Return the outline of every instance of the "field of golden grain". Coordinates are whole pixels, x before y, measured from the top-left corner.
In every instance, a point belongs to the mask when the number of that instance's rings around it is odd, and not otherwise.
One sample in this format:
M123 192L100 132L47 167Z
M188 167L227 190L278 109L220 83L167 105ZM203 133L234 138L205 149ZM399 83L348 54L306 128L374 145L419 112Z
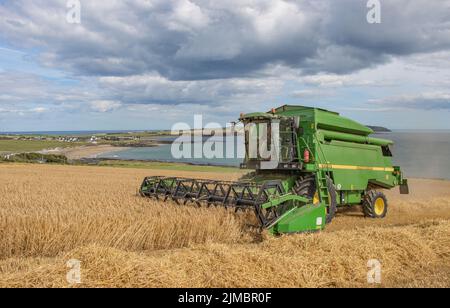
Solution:
M145 175L159 175L231 180L237 179L241 174L86 167L0 164L0 287L71 287L66 280L68 259L81 260L81 287L370 287L367 282L367 261L377 258L382 264L382 287L450 287L450 182L434 180L411 180L411 196L401 196L395 191L388 192L390 200L390 215L384 220L364 219L359 208L341 211L326 231L311 235L296 235L273 238L265 234L261 235L250 227L253 217L248 214L236 215L225 210L184 207L143 199L136 195L136 190Z

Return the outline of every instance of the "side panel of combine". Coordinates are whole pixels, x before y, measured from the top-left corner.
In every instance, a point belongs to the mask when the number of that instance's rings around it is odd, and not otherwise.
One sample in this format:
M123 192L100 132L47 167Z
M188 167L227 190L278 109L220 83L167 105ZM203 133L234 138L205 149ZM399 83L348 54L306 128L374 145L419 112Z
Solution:
M332 180L339 195L338 204L342 205L349 204L360 204L365 193L370 187L385 188L389 189L401 184L399 174L392 164L392 156L389 146L393 143L388 140L369 137L374 132L369 128L354 121L341 116L336 113L314 109L312 123L306 125L307 130L305 132L313 136L303 136L305 140L310 138L309 144L313 144L312 149L315 159L314 166L306 166L310 170L319 169L326 172Z
M393 174L394 168L392 167L391 158L384 156L380 146L370 145L363 145L354 143L335 141L322 144L320 154L321 158L319 167L333 172L334 183L338 190L348 190L352 191L356 190L363 191L369 186L369 182L376 184L382 187L389 188L396 186L396 179Z

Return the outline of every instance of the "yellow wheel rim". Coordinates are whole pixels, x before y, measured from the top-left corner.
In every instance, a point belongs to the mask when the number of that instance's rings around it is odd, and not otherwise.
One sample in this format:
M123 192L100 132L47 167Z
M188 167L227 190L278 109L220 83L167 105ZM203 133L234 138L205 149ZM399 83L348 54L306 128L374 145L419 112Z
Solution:
M313 204L316 205L320 203L319 193L317 192L316 192L313 198Z
M317 191L314 196L313 199L313 204L316 205L320 204L320 201L319 192ZM331 204L331 197L330 192L328 195L330 202Z
M385 202L383 198L378 198L375 203L375 208L374 208L376 216L382 216L384 214L385 210Z

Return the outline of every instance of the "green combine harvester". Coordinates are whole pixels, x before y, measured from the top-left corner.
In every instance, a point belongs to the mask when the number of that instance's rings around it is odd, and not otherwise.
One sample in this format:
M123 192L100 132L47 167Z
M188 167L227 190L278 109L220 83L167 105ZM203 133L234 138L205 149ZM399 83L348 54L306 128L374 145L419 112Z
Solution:
M401 194L409 194L408 182L403 177L400 167L393 166L391 149L392 141L370 137L374 130L333 112L322 109L298 106L284 106L266 113L241 114L240 121L247 127L256 127L258 134L265 133L269 144L266 148L277 148L279 153L276 160L263 158L258 155L252 155L250 145L252 141L248 128L245 134L246 156L241 168L255 171L249 179L236 182L228 182L179 178L149 177L144 180L140 189L140 195L166 201L172 200L179 204L193 203L199 206L220 206L237 210L249 210L254 211L261 227L276 235L294 233L320 231L334 219L338 207L362 205L365 216L371 218L384 218L388 210L388 201L382 190L400 186ZM263 124L267 129L259 129ZM275 132L277 138L273 138Z

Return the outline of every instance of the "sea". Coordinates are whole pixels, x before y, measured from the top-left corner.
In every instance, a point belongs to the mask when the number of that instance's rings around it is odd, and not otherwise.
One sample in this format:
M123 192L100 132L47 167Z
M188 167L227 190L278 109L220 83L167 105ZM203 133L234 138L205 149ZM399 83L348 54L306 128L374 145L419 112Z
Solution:
M397 130L389 133L381 133L375 134L372 136L393 140L395 144L392 149L394 156L394 164L402 167L402 169L407 177L423 178L450 179L450 130ZM177 159L172 156L172 144L163 144L156 147L131 148L118 152L101 154L98 158L151 161L170 162L179 162L202 165L206 165L238 167L243 160L239 158L183 158ZM69 132L65 131L37 132L9 132L0 134L21 135L89 135L107 133L140 132L127 130L128 131L73 131ZM234 144L235 155L230 155L233 157L237 156L238 148L242 147L243 142L242 138L238 138ZM207 138L207 139L200 141L206 144L221 140ZM165 142L176 140L172 137L160 137L160 140ZM228 150L225 142L223 146L225 152Z
M401 130L388 133L374 134L373 137L383 138L393 140L396 144L392 147L394 164L400 166L407 177L421 178L450 179L450 130L428 131ZM180 162L193 164L238 167L243 159L231 158L184 158L178 159L172 157L172 145L165 144L157 147L147 148L131 148L120 152L108 153L101 155L100 158L106 158L131 160L159 161L164 162ZM236 152L239 144L242 146L243 141L241 137L236 142L234 147ZM167 137L162 140L167 141L175 140L174 138ZM213 139L210 141L202 141L206 143L218 140ZM224 153L226 152L226 145L223 145Z

